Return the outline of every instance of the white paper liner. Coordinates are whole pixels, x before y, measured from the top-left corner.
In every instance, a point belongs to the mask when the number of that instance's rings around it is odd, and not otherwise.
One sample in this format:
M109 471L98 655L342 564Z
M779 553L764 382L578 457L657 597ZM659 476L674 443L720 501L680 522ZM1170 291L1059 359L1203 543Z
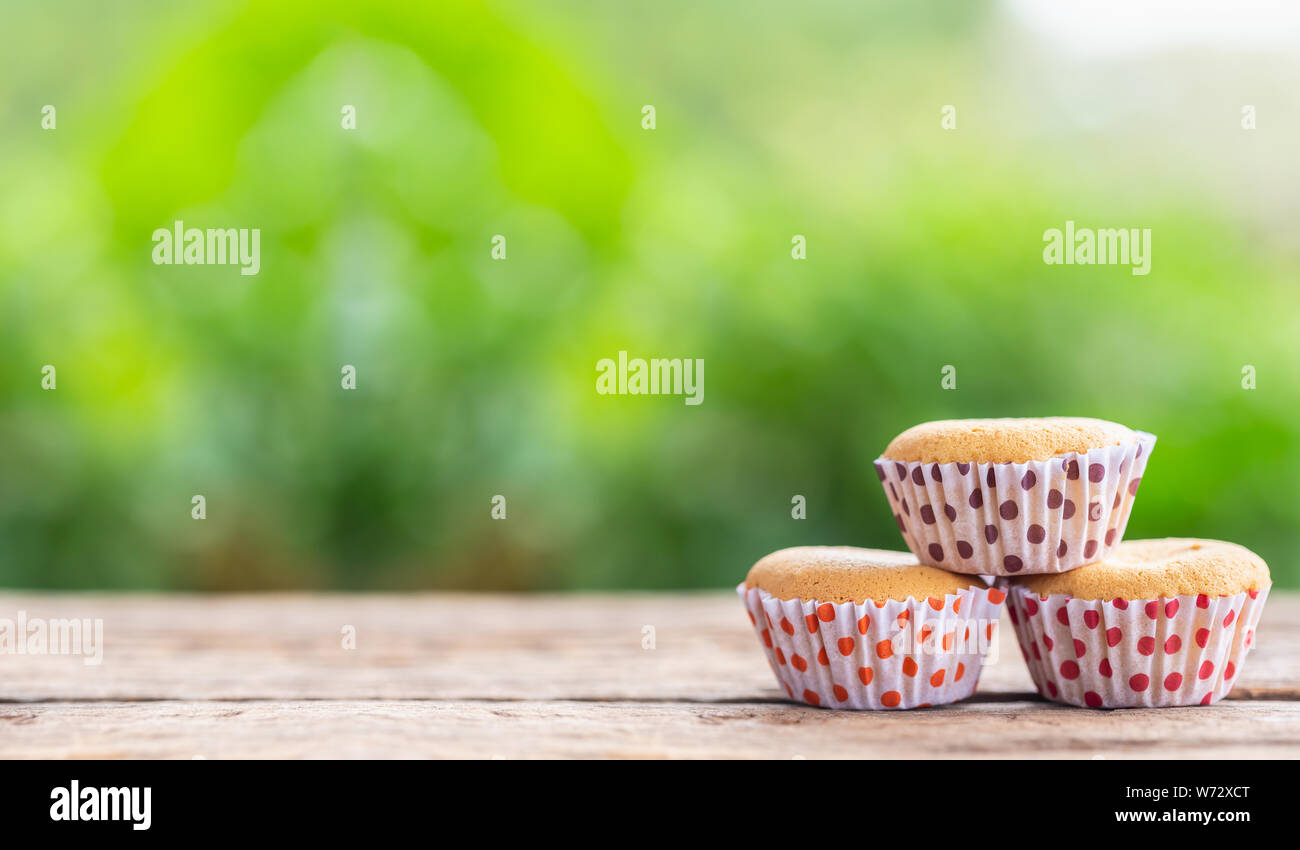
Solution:
M1213 704L1230 692L1250 648L1269 588L1218 597L1188 595L1150 600L1084 600L1057 593L1044 598L1014 584L1007 587L1009 612L1023 654L1039 694L1056 701L1092 708L1153 707Z
M999 611L1006 592L1000 588L972 587L942 598L834 603L800 599L783 600L757 588L746 588L743 582L736 590L744 602L772 670L788 697L821 707L852 709L907 709L949 703L966 698L974 692L988 648L996 645Z
M1024 463L933 463L896 461L881 456L874 464L907 546L921 562L959 573L1001 575L1063 572L1104 558L1121 541L1155 437L1142 431L1134 442Z

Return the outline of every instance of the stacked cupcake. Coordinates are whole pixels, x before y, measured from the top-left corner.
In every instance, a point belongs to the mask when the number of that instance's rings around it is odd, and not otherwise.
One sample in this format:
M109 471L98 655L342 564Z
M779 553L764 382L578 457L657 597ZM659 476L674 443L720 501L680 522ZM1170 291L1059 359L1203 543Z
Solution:
M1037 690L1049 699L1086 707L1164 706L1214 703L1230 690L1248 650L1270 585L1268 567L1246 548L1218 541L1177 539L1123 542L1122 537L1156 437L1115 423L1083 418L947 420L919 425L897 436L874 465L910 554L842 547L809 547L779 551L759 561L739 589L777 679L791 697L816 705L847 708L913 708L956 701L972 694L1004 600Z

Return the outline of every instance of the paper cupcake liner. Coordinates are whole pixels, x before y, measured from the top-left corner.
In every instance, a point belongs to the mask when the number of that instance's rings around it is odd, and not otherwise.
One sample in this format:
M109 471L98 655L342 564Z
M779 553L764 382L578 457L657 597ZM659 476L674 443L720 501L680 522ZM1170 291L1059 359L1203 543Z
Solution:
M1268 593L1268 588L1218 597L1188 595L1150 600L1082 600L1061 593L1042 597L1024 588L1012 585L1007 587L1009 612L1021 650L1039 694L1055 701L1092 708L1153 707L1214 704L1230 691L1254 640L1254 633Z
M882 456L874 464L907 546L924 563L959 573L1001 575L1063 572L1104 558L1122 538L1155 437L1138 431L1135 442L1023 463L931 463L894 461Z
M800 599L781 600L761 589L737 587L774 674L788 696L817 707L852 709L907 709L954 702L966 698L975 690L986 654L996 643L999 609L1006 592L1002 589L974 587L940 598L834 603Z

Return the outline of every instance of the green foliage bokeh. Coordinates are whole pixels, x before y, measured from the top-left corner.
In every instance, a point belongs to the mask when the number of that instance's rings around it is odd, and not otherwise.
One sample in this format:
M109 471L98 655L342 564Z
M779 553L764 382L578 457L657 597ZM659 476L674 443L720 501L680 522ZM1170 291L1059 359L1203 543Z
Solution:
M903 548L870 463L893 434L922 419L998 415L1088 415L1117 420L1159 436L1127 536L1201 536L1235 540L1263 554L1281 585L1300 585L1293 493L1300 467L1296 250L1287 206L1263 215L1232 189L1236 173L1272 161L1271 180L1295 187L1294 155L1237 127L1238 100L1192 102L1223 125L1167 143L1140 114L1080 130L1060 114L1076 91L1050 103L1006 84L1032 74L1032 45L1000 43L997 7L979 3L753 5L739 10L692 3L255 3L178 5L33 4L7 9L0 82L0 585L60 588L673 588L730 586L767 550L816 542ZM1043 265L1042 232L1070 219L1087 226L1152 228L1153 272L1140 278L1123 267ZM262 272L246 278L229 266L154 266L149 234L179 219L198 227L260 227ZM595 362L618 354L705 358L705 402L595 394ZM942 105L958 104L959 129L940 130ZM58 105L58 130L40 129L40 107ZM339 389L341 365L357 366L358 390ZM508 237L508 260L489 258L492 235ZM58 390L40 389L42 365L58 367ZM340 129L341 105L356 105L358 129ZM208 519L190 519L191 495L206 496ZM507 496L508 519L490 519L493 495ZM792 235L807 237L808 259L791 260ZM807 497L807 520L790 518L793 495ZM641 129L642 105L657 107L657 129ZM939 387L946 364L957 367L958 389ZM1241 388L1245 364L1257 369L1258 389ZM1227 186L1206 184L1207 158Z

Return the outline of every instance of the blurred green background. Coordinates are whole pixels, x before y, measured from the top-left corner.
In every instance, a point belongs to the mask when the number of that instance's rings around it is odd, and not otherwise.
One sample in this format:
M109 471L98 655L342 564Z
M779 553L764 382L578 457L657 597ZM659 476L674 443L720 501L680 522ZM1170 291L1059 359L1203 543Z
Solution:
M811 542L904 548L870 464L893 434L925 418L1080 414L1117 420L1160 436L1127 536L1203 536L1235 540L1263 554L1280 585L1300 586L1296 498L1300 469L1300 313L1297 309L1300 52L1269 23L1255 35L1210 22L1189 27L1178 3L1106 26L1093 11L996 2L835 3L557 2L4 3L0 45L0 586L65 588L388 588L560 589L730 587L767 550ZM595 361L624 349L637 356L705 358L705 402L595 394ZM231 266L154 266L150 233L178 219L197 227L260 227L261 274L246 278ZM1070 219L1085 227L1151 227L1153 271L1139 278L1122 266L1044 266L1042 232ZM342 365L357 366L358 389L340 389ZM492 235L507 236L507 260L490 259ZM57 106L57 130L40 128L42 105ZM357 130L340 128L342 105L356 105ZM57 390L41 390L43 365L57 366ZM207 497L207 520L191 519L192 495ZM794 234L807 237L807 260L790 258ZM794 494L807 497L807 520L790 518ZM940 369L956 366L957 390L941 389ZM957 107L957 130L940 128L943 106ZM493 495L507 497L507 519L490 518ZM1258 130L1241 128L1245 104L1256 106ZM1242 389L1245 364L1257 368L1257 390ZM657 108L657 129L641 128L645 104Z

